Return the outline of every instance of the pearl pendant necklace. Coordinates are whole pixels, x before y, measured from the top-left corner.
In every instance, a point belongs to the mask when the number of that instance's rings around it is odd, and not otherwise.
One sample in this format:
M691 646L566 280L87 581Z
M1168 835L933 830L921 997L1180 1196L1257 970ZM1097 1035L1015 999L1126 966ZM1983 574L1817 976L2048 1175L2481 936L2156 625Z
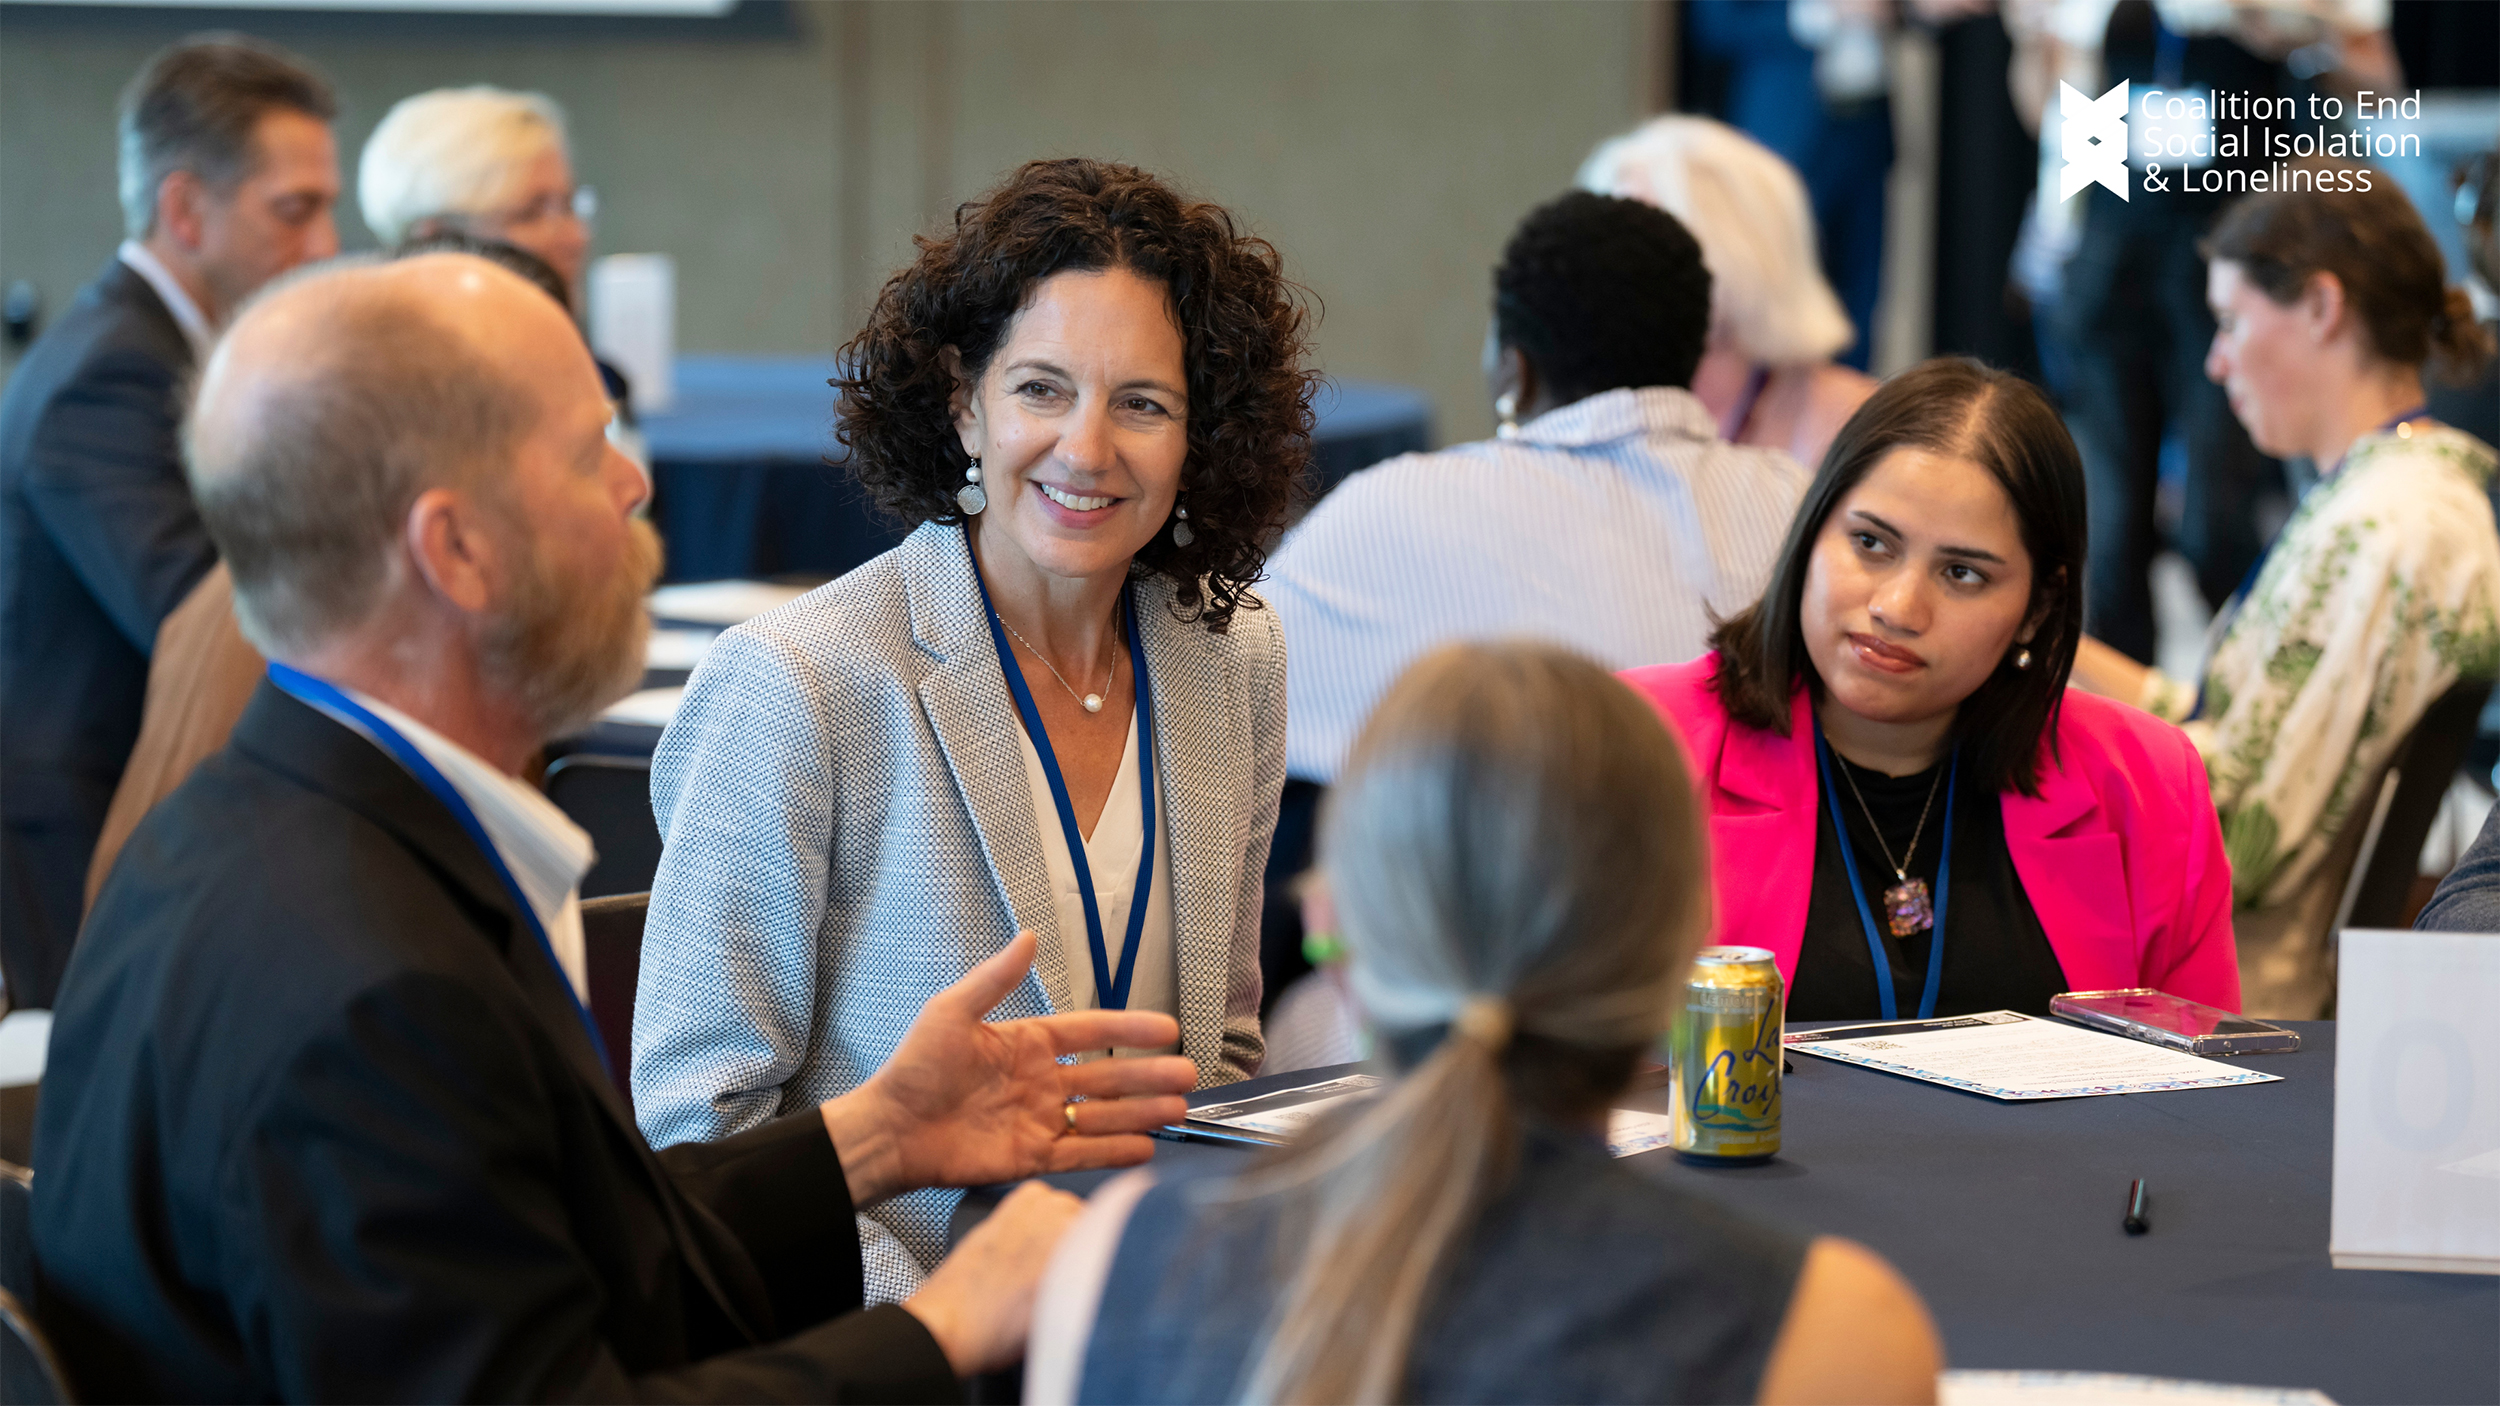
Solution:
M1105 701L1104 693L1088 693L1080 695L1044 654L1010 625L1001 616L999 620L1000 625L1042 663L1069 694L1090 714L1100 714ZM1104 689L1108 690L1115 678L1119 654L1115 641L1110 667L1107 671Z

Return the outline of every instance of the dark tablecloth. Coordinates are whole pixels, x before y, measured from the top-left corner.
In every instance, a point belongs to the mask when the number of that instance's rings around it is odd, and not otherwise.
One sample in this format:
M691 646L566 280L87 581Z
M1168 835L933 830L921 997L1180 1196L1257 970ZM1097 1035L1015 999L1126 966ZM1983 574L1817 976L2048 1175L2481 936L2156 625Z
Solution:
M697 356L678 359L671 410L646 415L642 422L655 478L652 517L668 543L667 581L839 575L900 541L901 531L873 510L839 464L845 453L833 436L832 360L810 358ZM1331 382L1318 397L1313 491L1322 493L1350 472L1391 456L1431 448L1430 401L1421 391L1379 383Z
M2500 1401L2500 1280L2485 1276L2334 1270L2328 1256L2335 1026L2302 1023L2303 1051L2245 1060L2284 1081L2254 1086L2011 1104L1798 1054L1786 1086L1782 1156L1763 1167L1704 1171L1654 1151L1629 1164L1769 1220L1860 1240L1892 1260L1927 1299L1955 1368L2106 1371L2321 1390L2339 1403ZM2130 1238L2120 1226L2125 1192L2134 1177L2147 1178L2151 1233ZM1318 1077L1312 1070L1200 1093L1208 1103ZM1246 1157L1213 1145L1157 1143L1157 1159ZM1626 1097L1625 1106L1664 1110L1663 1090ZM1107 1173L1051 1179L1085 1190ZM992 1203L970 1197L958 1229Z

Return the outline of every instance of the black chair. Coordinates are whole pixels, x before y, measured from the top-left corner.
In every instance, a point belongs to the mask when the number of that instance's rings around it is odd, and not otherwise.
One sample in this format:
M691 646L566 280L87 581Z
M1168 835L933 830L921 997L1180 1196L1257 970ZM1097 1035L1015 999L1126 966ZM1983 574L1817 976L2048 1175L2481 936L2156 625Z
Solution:
M34 1297L30 1228L32 1174L26 1167L0 1160L0 1401L11 1403L66 1403L74 1400L57 1357L29 1307Z
M2337 928L2400 928L2409 925L2411 902L2422 848L2452 781L2476 734L2479 718L2494 686L2492 680L2461 680L2436 699L2393 754L2348 878Z
M584 900L582 911L590 1011L608 1053L611 1072L619 1089L630 1091L632 1020L638 985L641 946L650 896L646 891Z
M0 1160L30 1166L33 1159L31 1148L34 1123L39 1108L40 1083L0 1087Z
M1268 1015L1284 989L1312 969L1304 950L1305 935L1296 883L1314 861L1316 815L1326 788L1306 780L1289 777L1285 784L1264 879L1261 929L1262 1019Z
M574 752L559 758L548 767L542 786L547 797L591 835L599 859L584 879L580 892L586 898L643 892L651 888L663 845L649 801L650 765L648 758Z

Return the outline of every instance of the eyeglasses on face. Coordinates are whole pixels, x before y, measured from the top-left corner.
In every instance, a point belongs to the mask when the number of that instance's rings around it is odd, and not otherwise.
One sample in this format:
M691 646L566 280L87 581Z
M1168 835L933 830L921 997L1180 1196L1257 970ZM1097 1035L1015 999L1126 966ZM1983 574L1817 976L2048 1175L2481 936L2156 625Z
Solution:
M484 215L483 220L509 228L526 228L555 222L569 218L587 227L595 223L599 204L596 189L588 185L578 185L567 191L552 191L524 204Z

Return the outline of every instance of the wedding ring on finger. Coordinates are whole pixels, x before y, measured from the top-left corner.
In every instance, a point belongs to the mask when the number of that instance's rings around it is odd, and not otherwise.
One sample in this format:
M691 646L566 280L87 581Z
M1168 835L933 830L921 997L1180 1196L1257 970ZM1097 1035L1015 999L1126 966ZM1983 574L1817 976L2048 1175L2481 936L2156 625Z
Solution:
M1071 1100L1063 1104L1063 1114L1066 1134L1074 1134L1078 1131L1076 1116L1077 1101Z

